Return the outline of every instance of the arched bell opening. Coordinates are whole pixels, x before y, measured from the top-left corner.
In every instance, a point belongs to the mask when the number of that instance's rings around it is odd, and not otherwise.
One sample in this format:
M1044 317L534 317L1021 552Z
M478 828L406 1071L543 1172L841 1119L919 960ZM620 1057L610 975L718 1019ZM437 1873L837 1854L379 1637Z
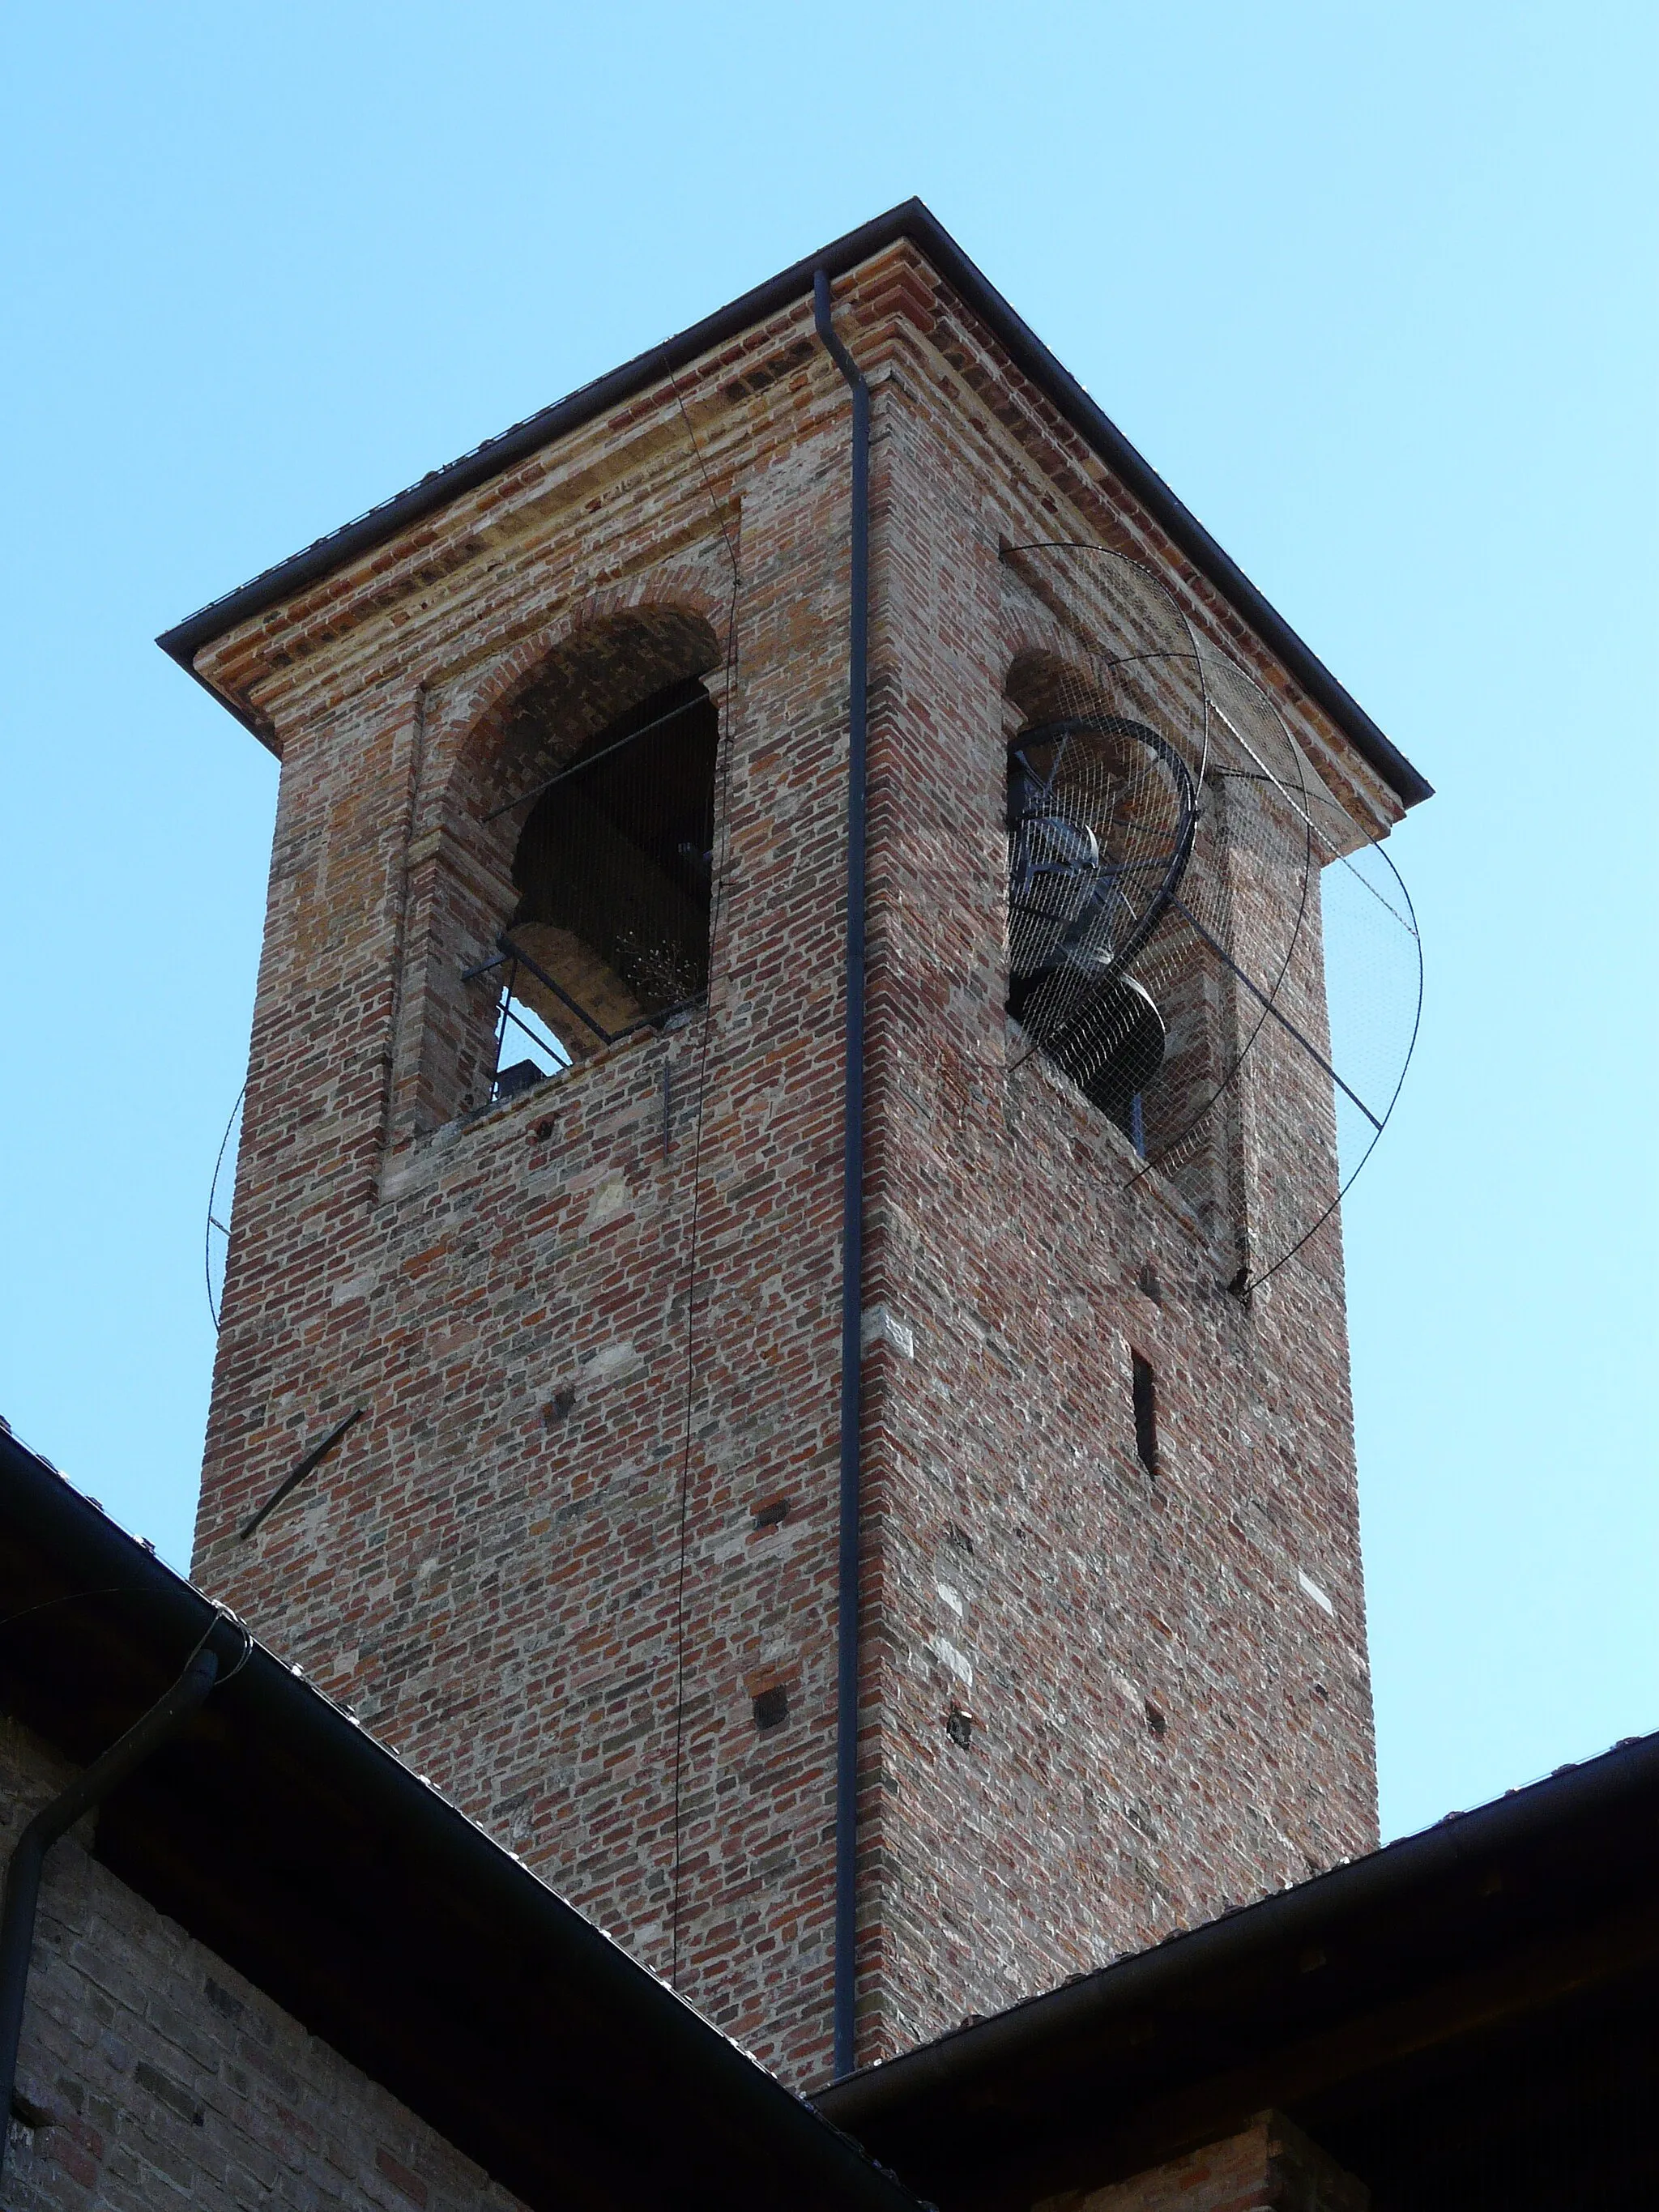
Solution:
M1144 1152L1146 1095L1164 1065L1167 1032L1164 1012L1131 966L1167 916L1190 857L1199 811L1193 775L1179 750L1137 704L1048 654L1027 653L1013 665L1006 690L1022 720L1007 748L1010 972L1007 1006L1040 1050Z
M422 1133L560 1074L642 1024L665 1019L707 986L720 644L710 620L690 606L658 602L598 617L574 630L501 695L459 744L441 804L444 836L434 840L410 886L421 945L408 1096L414 1131Z
M691 676L653 691L596 730L532 802L514 853L510 875L518 897L501 940L512 969L510 988L545 1026L569 1060L579 1060L618 1036L688 1006L707 988L719 722L714 703L700 678Z

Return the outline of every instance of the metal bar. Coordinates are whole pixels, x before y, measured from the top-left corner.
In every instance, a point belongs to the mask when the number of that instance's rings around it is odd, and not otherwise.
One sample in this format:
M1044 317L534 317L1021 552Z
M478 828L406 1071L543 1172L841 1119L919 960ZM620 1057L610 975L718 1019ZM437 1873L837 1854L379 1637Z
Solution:
M463 971L460 981L469 982L506 964L510 956L507 954L499 952L489 959Z
M319 1465L349 1431L362 1417L367 1409L360 1407L340 1421L300 1462L261 1508L245 1522L238 1533L239 1540L247 1540L276 1507Z
M477 979L511 962L525 966L605 1044L613 1044L644 1029L660 1028L696 1003L695 997L684 1000L648 1016L643 1016L623 1030L613 1034L604 1030L533 958L503 934L497 941L504 949L490 958L462 973L463 982Z
M212 1205L217 1195L219 1177L232 1132L244 1102L247 1086L245 1079L228 1117L216 1159L213 1178L210 1187L208 1224L204 1229L204 1284L210 1315L216 1334L221 1328L221 1306L214 1298L210 1229L217 1225L228 1240L228 1229L216 1221L212 1212Z
M509 966L501 1000L500 1015L495 1032L495 1073L499 1074L507 1024L511 1017L512 1000L520 963L515 957Z
M560 1000L568 1009L606 1045L615 1043L637 1028L649 1025L644 1020L613 1035L604 1029L544 970L502 933L496 939L503 955L523 965Z
M510 1001L504 1010L506 1019L521 1030L538 1049L545 1053L550 1052L546 1039L538 1035L513 1008ZM501 1072L498 1066L497 1075Z
M866 915L869 448L870 399L866 382L832 324L829 272L820 267L813 276L815 329L851 392L852 405L846 981L837 1647L835 1913L832 2013L834 2073L839 2080L856 2066L857 1808L860 1662L860 1405Z
M1383 1125L1337 1073L1329 1062L1232 959L1224 948L1176 896L1171 894L1170 902L1264 1009L1310 1055L1380 1133Z

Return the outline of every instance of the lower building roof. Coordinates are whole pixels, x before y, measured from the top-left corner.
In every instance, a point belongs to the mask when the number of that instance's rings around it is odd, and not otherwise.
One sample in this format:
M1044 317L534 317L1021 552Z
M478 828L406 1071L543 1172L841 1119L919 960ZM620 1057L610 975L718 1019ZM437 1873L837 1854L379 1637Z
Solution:
M1635 2212L1659 2203L1659 1735L1646 1736L1115 1965L839 2083L816 2102L915 2188L956 2212L1006 2212L1098 2188L1237 2132L1262 2110L1282 2110L1371 2191L1373 2212Z
M104 1802L92 1846L99 1860L538 2212L664 2212L668 2206L751 2212L919 2212L916 2199L319 1692L259 1644L186 1725ZM213 1604L11 1436L0 1431L0 1706L67 1759L89 1765L167 1689L218 1613Z
M1011 2212L1094 2190L1238 2131L1264 2108L1283 2110L1371 2191L1374 2212L1646 2212L1659 2190L1659 1736L1644 1737L840 2082L806 2103L781 2086L275 1655L258 1646L188 1725L106 1801L94 1848L110 1870L232 1965L534 2208L865 2212ZM72 1762L89 1763L162 1693L216 1617L216 1607L15 1439L0 1431L0 1705Z

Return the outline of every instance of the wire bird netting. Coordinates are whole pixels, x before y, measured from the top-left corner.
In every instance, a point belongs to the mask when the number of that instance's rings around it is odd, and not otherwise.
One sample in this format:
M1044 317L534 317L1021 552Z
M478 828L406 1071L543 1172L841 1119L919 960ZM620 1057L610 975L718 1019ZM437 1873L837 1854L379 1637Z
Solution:
M1235 662L1195 636L1171 596L1137 563L1099 548L1059 544L1006 550L1030 646L1014 661L1006 689L1018 717L1008 757L1010 1008L1034 1050L1059 1067L1129 1137L1139 1157L1127 1176L1163 1175L1235 1261L1239 1288L1261 1283L1328 1222L1387 1120L1411 1055L1421 995L1420 942L1405 888L1382 849L1317 775L1268 695Z
M216 1334L220 1325L246 1084L238 1092L222 1138L210 1183L204 1235L204 1262L208 1308Z

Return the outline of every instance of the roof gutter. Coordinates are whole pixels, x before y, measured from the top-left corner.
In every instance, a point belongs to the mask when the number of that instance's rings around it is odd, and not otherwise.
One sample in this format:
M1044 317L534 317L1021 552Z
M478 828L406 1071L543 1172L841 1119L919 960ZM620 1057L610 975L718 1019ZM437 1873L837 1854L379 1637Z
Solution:
M1469 1864L1514 1849L1560 1825L1608 1812L1659 1787L1659 1735L1651 1735L1384 1848L1219 1921L1213 1922L819 2092L813 2101L837 2125L860 2137L873 2121L940 2092L969 2092L991 2078L1024 2069L1046 2050L1071 2046L1116 2020L1178 2002L1182 1995L1273 1954L1312 1944L1350 1915L1371 1910Z
M82 1816L97 1806L185 1723L206 1699L218 1676L218 1662L204 1638L173 1686L104 1753L28 1820L8 1862L0 1922L0 2124L11 2113L40 1889L46 1852ZM0 2126L0 2167L3 2164L9 2128Z
M1400 752L973 263L921 201L913 198L792 267L675 337L534 415L167 630L156 641L190 673L201 647L300 592L581 425L711 352L755 324L811 296L820 269L833 281L902 238L915 244L963 304L991 330L1018 367L1035 381L1148 514L1242 617L1300 688L1322 708L1408 808L1431 795L1432 787ZM252 729L253 718L216 690L213 694Z
M253 1641L234 1692L227 1682L215 1707L263 1737L279 1732L304 1744L307 1765L319 1771L342 1771L403 1834L421 1833L489 1916L549 1943L583 1999L632 2018L641 2039L669 2045L688 2100L738 2116L748 2139L785 2167L823 2176L850 2212L919 2212L917 2199L809 2105L786 2088L477 1826L259 1644ZM131 1537L15 1438L0 1430L0 1511L48 1552L75 1562L89 1589L114 1587L168 1650L210 1635L222 1611ZM457 2145L488 2166L480 2146Z

